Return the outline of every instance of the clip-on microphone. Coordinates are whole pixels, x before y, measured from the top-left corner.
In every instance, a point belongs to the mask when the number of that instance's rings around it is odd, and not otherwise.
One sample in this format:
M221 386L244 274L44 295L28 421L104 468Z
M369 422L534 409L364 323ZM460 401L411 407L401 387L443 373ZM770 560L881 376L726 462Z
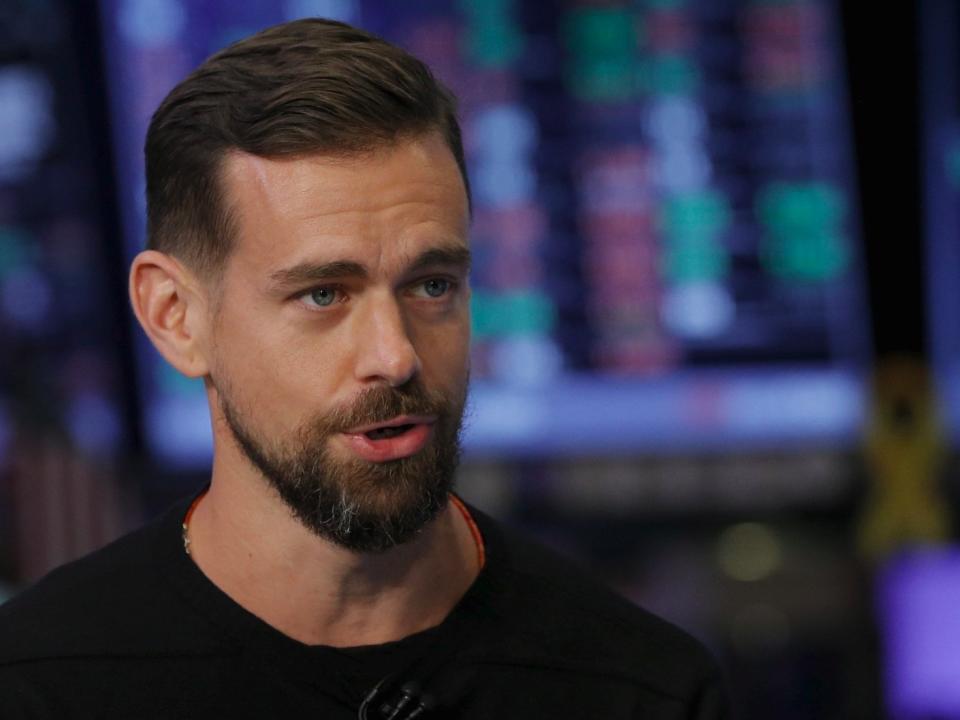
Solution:
M430 694L421 692L420 684L416 680L407 681L396 692L394 682L395 674L384 678L371 690L363 701L358 712L358 720L413 720L430 712L436 705L436 701ZM377 713L371 716L371 712Z

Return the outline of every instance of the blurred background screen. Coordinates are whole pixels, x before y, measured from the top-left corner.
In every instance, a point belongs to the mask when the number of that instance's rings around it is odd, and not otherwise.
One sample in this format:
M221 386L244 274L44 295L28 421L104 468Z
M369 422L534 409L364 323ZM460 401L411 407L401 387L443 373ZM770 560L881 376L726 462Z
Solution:
M127 315L120 303L123 284L115 239L106 119L96 92L100 73L89 45L61 3L8 3L0 5L0 579L49 567L51 562L99 547L122 527L111 503L113 474L78 458L109 458L130 449L136 427L127 400Z
M926 0L922 4L921 34L922 62L921 86L925 238L927 247L929 341L932 361L940 387L944 415L953 442L960 445L960 309L960 169L960 10L955 2L944 0Z
M889 563L881 576L879 586L879 615L886 634L886 659L885 686L889 716L895 720L920 720L928 718L960 718L960 686L957 682L957 649L960 645L960 618L956 611L954 600L960 592L960 551L954 548L905 553Z
M472 410L464 439L468 456L551 456L844 444L857 439L863 415L862 374L870 349L842 44L836 8L827 1L751 2L677 1L606 3L532 0L388 2L384 0L290 0L274 3L111 0L101 3L118 181L128 256L142 248L144 229L142 142L151 113L174 84L216 49L271 24L313 14L339 18L377 32L426 60L459 97L475 203L473 299L474 337ZM137 366L146 445L163 463L206 468L210 454L209 419L202 384L181 379L140 337Z

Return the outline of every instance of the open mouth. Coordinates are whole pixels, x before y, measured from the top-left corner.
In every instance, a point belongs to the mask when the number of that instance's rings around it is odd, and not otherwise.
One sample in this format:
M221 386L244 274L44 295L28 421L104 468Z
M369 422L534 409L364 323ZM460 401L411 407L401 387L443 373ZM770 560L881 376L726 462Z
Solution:
M402 424L404 425L391 426L378 428L364 433L369 439L374 440L386 439L395 437L404 434L415 426L412 424Z
M409 457L421 451L431 440L437 416L427 415L420 416L404 415L385 421L380 424L375 423L347 430L341 436L353 453L362 459L373 462L382 462Z

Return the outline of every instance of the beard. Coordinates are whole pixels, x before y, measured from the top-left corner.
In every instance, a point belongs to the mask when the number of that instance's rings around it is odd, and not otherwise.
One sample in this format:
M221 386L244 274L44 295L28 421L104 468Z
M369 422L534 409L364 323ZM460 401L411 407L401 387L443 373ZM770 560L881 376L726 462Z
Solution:
M460 456L460 436L467 384L451 395L428 391L417 378L400 387L378 386L365 389L347 406L337 407L304 423L289 441L270 443L253 431L245 416L218 386L219 404L224 417L241 451L270 484L300 522L318 536L353 552L380 553L411 540L446 507ZM386 422L400 415L436 416L432 437L424 448L409 457L378 463L355 458L342 459L330 451L332 437L355 427Z

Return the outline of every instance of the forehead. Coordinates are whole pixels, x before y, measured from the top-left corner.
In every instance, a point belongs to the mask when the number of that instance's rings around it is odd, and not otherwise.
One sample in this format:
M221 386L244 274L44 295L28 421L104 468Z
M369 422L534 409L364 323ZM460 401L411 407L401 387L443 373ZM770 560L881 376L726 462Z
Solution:
M232 256L239 264L253 264L264 270L296 260L337 259L344 255L382 255L386 252L417 252L425 242L466 243L468 212L466 193L456 160L439 135L432 134L358 155L339 156L314 155L291 158L265 158L234 151L225 160L222 174L228 211L235 221L236 234Z

